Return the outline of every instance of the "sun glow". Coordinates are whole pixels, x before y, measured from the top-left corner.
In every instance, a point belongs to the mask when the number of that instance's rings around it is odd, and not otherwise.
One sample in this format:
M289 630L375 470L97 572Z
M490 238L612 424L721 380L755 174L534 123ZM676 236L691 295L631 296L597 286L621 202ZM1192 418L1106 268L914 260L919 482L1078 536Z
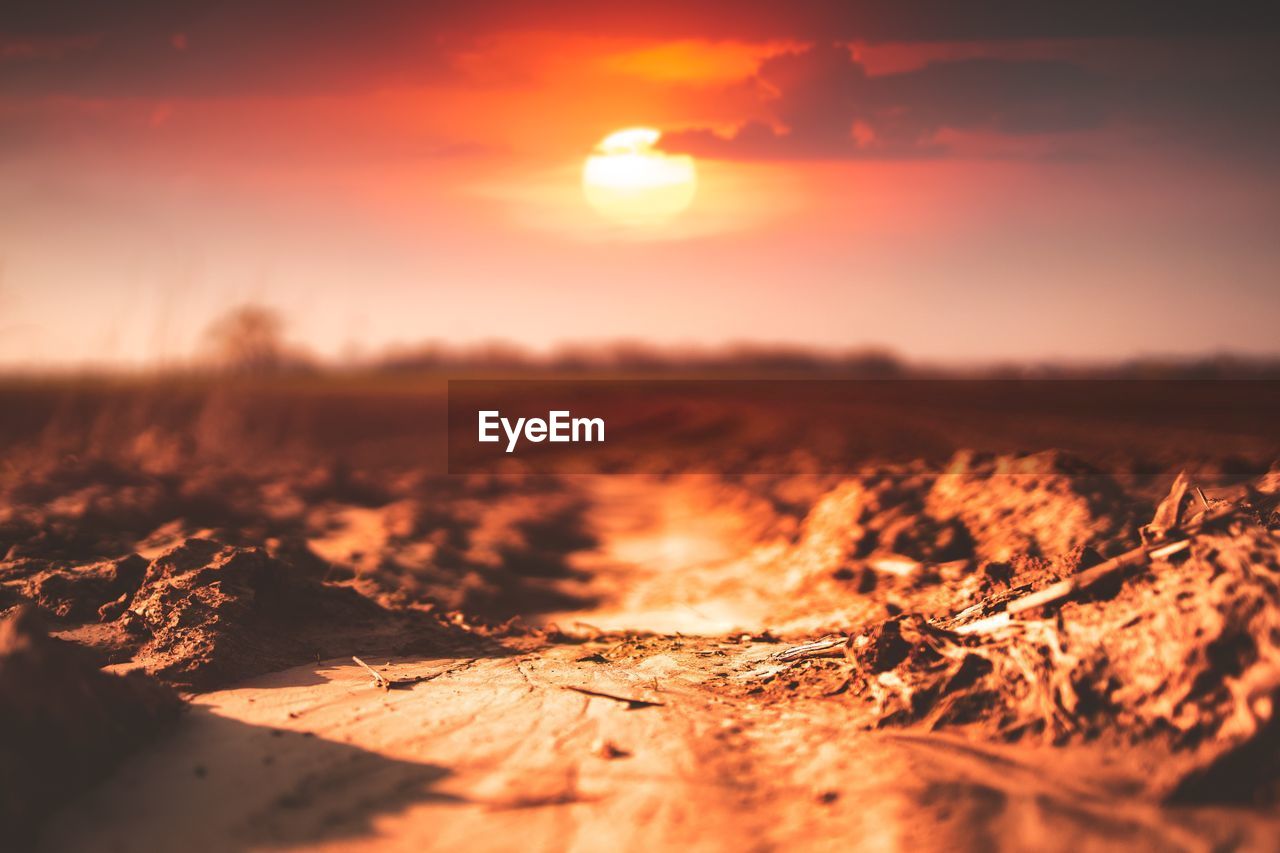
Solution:
M653 148L661 137L660 131L644 127L619 130L601 141L585 163L582 177L584 193L589 205L603 216L620 224L640 226L662 224L686 210L693 201L697 186L696 170L692 156L666 153Z

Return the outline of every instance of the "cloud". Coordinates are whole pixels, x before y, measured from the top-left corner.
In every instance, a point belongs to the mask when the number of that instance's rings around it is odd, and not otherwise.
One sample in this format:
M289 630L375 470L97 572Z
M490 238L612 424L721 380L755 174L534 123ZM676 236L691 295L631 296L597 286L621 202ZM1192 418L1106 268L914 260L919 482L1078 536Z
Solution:
M745 159L801 159L928 156L944 153L938 138L943 131L980 131L1014 135L1047 134L1094 129L1105 123L1110 108L1107 80L1083 68L1063 61L975 59L932 63L912 71L873 76L841 45L824 44L771 57L761 63L753 81L769 121L748 120L727 137L703 128L667 134L664 147L701 155Z
M0 9L0 44L47 44L75 40L81 47L75 51L14 53L7 61L0 61L0 95L23 96L63 95L77 97L194 97L299 95L364 91L399 82L409 83L436 79L451 72L451 58L472 45L464 31L444 26L446 16L404 1L370 5L323 0L250 3L239 0L213 5L127 0L108 4L55 2Z
M449 58L485 36L516 31L561 32L643 39L666 39L902 42L985 41L1017 39L1206 37L1275 34L1278 27L1258 14L1257 4L1221 0L1102 2L1034 3L1021 0L793 0L787 3L740 0L650 0L635 4L601 3L596 0L476 0L466 3L423 3L410 0L272 0L228 0L215 4L180 3L164 0L14 0L0 6L0 42L14 46L0 63L0 93L90 96L161 96L295 93L360 88L435 79L454 70ZM63 43L70 38L84 49L50 53L29 47Z
M680 40L760 45L765 42L812 43L813 47L768 58L751 77L729 87L715 109L687 113L716 121L745 100L758 106L738 113L736 128L696 127L666 135L664 147L737 160L945 156L957 139L1000 137L1045 157L1073 151L1068 134L1123 125L1153 129L1158 143L1196 144L1218 156L1280 159L1280 123L1275 106L1277 27L1251 4L1232 2L1115 2L1033 3L1018 0L793 0L787 3L756 0L647 0L642 4L601 3L596 0L478 0L468 3L424 3L407 0L273 0L188 4L162 0L18 0L0 5L0 102L94 103L106 99L168 102L186 99L342 96L418 86L483 87L486 69L505 65L500 34L528 32L616 37L659 47ZM1003 55L936 62L896 73L871 74L839 44L889 42L906 56L921 43L965 45ZM1179 49L1188 53L1179 68L1143 67L1145 55ZM677 73L663 80L672 103L695 103ZM1090 40L1095 52L1060 50L1064 40ZM1105 54L1122 59L1097 66L1083 56ZM584 67L579 85L589 89L594 82ZM1001 41L1019 48L1015 53L992 45Z

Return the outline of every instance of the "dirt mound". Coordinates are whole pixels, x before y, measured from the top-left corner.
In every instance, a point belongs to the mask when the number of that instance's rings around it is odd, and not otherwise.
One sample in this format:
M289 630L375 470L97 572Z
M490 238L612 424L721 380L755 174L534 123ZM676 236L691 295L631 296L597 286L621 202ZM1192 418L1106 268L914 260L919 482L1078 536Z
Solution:
M778 612L779 621L803 620L805 614L839 609L848 626L859 630L872 622L906 611L933 618L945 616L973 603L1055 581L1138 542L1132 509L1137 503L1111 478L1065 454L1053 451L1034 455L994 457L959 453L941 473L922 464L887 466L841 482L817 500L803 522L797 544L787 559L788 581L793 594Z
M1162 757L1149 768L1150 791L1165 798L1201 801L1276 801L1280 743L1280 538L1257 520L1266 514L1243 506L1219 528L1174 541L1183 548L1110 585L1101 585L1061 604L1003 621L947 622L910 614L883 620L849 638L848 656L853 665L849 691L875 726L915 723L927 728L970 727L987 737L1011 740L1037 736L1055 743L1089 741L1152 746ZM988 607L1003 616L1003 602Z
M5 837L0 837L0 846L25 844L39 819L66 801L69 794L102 777L120 758L151 737L176 717L182 704L174 693L141 673L118 676L101 672L90 652L44 634L33 611L24 608L0 621L0 764L0 826Z
M229 546L210 540L190 539L154 560L121 620L123 629L142 639L135 659L150 672L171 683L200 690L320 658L388 648L425 650L458 641L460 633L428 614L415 611L389 611L349 588L318 582L260 549Z
M116 615L140 584L149 563L135 553L121 559L101 562L83 566L48 565L44 568L31 572L21 581L20 590L22 596L38 605L42 610L63 620L82 622L94 620L114 611Z
M569 554L592 546L594 541L584 525L585 502L575 491L555 482L529 482L516 487L497 482L473 484L471 492L448 495L414 493L400 500L370 508L333 507L328 528L310 538L310 548L333 567L332 577L345 579L367 596L393 607L433 602L447 610L458 609L492 618L505 618L516 614L569 608L583 603L563 590L563 581L578 579L567 560Z
M78 561L86 561L117 556L134 550L134 542L164 519L183 512L185 503L174 481L160 478L128 479L95 468L75 471L86 478L95 474L110 478L105 481L68 482L67 478L46 474L28 474L29 478L0 496L5 509L0 515L0 558L34 557Z
M62 635L94 648L114 663L132 661L168 683L187 689L203 690L319 658L399 650L434 651L476 641L473 637L425 609L389 609L348 586L318 581L314 567L304 569L261 548L239 547L208 539L189 538L149 561L135 554L120 559L80 565L26 558L0 562L0 603L30 603L55 622Z
M1006 562L1017 559L1042 558L1052 561L1077 558L1086 546L1106 554L1120 550L1133 541L1132 501L1112 479L1063 453L1049 452L1024 456L981 457L966 453L958 454L941 475L917 465L886 468L842 482L819 499L805 520L798 549L811 570L830 571L878 555L895 555L926 564L971 559L981 562Z
M1121 550L1133 540L1132 503L1111 478L1065 453L1051 451L1023 456L981 456L966 452L956 454L945 472L934 481L924 504L930 517L941 520L959 520L972 538L974 555L985 561L1006 562L1018 557L1039 557L1054 561L1067 558L1088 546L1106 554Z
M349 582L367 596L391 607L434 605L499 618L578 605L582 602L559 588L559 581L575 579L567 556L595 544L583 525L584 501L566 482L553 478L491 477L447 478L399 468L383 477L353 470L339 461L309 466L283 464L254 470L228 465L193 465L157 472L110 462L69 458L0 476L0 583L41 572L46 568L26 561L47 561L53 586L74 575L78 585L83 565L139 553L151 558L189 538L205 538L243 547L260 547L320 580ZM62 601L46 610L71 620L91 618ZM13 589L0 589L0 607L9 598L40 599L38 593Z
M824 571L836 570L878 553L895 554L923 562L940 562L966 558L972 553L967 530L957 522L939 519L927 513L925 500L933 481L933 476L916 466L884 469L842 482L819 499L803 522L800 547L805 562L813 569Z

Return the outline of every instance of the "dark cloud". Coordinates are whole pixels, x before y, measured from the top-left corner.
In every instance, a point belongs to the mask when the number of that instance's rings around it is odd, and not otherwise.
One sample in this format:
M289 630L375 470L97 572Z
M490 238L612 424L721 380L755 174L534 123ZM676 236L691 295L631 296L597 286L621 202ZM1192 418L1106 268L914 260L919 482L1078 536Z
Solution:
M943 153L936 136L943 130L984 131L1013 135L1057 133L1097 128L1108 118L1110 93L1107 81L1094 73L1064 61L973 59L932 63L912 71L873 76L840 45L820 45L771 57L762 63L753 81L772 122L749 121L727 138L702 129L669 134L665 141L668 148L706 155L754 159L791 158L844 158L862 156L919 156Z
M55 2L0 11L0 44L79 39L79 47L53 55L46 53L0 63L0 94L23 95L63 94L86 97L197 97L247 94L268 95L357 91L391 83L430 79L448 71L450 55L469 46L464 37L433 26L431 14L407 3L363 4L320 1L308 2L188 4L126 1L115 3L72 4Z
M1213 74L1211 69L1202 69L1202 75L1188 79L1151 79L1137 82L1126 90L1125 115L1155 138L1147 143L1162 149L1178 146L1193 146L1226 162L1253 169L1261 167L1280 168L1280 101L1276 94L1280 87L1280 63L1251 76Z
M472 51L487 34L533 30L644 38L787 39L817 46L767 59L747 85L759 96L760 114L725 138L703 128L668 135L668 145L702 154L741 158L917 157L943 155L946 131L996 133L1013 138L1087 130L1118 123L1137 124L1176 142L1196 142L1220 156L1280 157L1276 58L1280 53L1276 23L1258 3L1159 0L1044 2L1025 0L697 0L652 0L630 4L580 0L473 0L469 3L422 0L226 0L216 3L182 3L171 0L10 1L0 5L0 97L165 98L348 93L460 78L457 56ZM981 58L935 63L901 73L870 75L837 42L989 42L1012 40L1102 38L1127 40L1108 43L1117 51L1160 43L1188 45L1184 67L1114 78L1067 60ZM1236 50L1262 72L1243 77L1197 59L1197 45Z
M516 29L571 30L609 35L727 38L790 38L882 41L961 40L1236 34L1278 30L1264 4L1234 0L907 0L649 0L643 3L602 3L597 0L367 0L357 3L346 0L226 0L216 3L176 3L171 0L10 0L0 12L0 29L6 32L56 34L199 26L203 21L232 18L282 31L291 28L358 32L370 28L389 33L406 24L418 23L472 33Z
M634 37L828 41L940 41L1063 38L1257 35L1276 32L1276 24L1261 14L1257 3L1160 0L1041 2L1020 0L800 0L767 3L762 0L647 0L643 3L603 3L598 0L473 0L466 2L391 0L227 0L217 3L184 3L171 0L41 0L10 0L0 7L0 44L61 44L81 38L78 49L59 53L0 49L0 92L28 94L165 95L328 90L428 79L450 72L449 56L482 35L513 30L544 30Z

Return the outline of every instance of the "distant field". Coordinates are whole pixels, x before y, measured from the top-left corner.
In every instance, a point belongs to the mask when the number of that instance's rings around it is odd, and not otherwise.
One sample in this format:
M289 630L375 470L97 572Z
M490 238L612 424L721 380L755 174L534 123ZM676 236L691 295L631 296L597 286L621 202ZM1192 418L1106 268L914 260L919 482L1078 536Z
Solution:
M20 467L51 455L71 454L145 463L201 460L236 466L312 464L335 459L368 471L417 469L437 473L493 470L512 462L499 446L475 444L475 413L480 407L543 416L549 407L573 407L579 414L606 415L609 441L597 446L523 445L517 457L524 470L569 474L594 471L759 473L848 472L876 462L921 460L940 467L959 449L1008 453L1060 447L1113 471L1153 473L1210 460L1219 468L1258 473L1280 454L1275 424L1280 416L1280 380L985 380L697 379L596 377L586 379L525 372L520 379L497 378L497 373L470 372L447 378L439 374L325 373L249 378L209 376L16 379L0 380L0 443L9 466ZM453 405L449 406L449 378L469 380L455 385Z

